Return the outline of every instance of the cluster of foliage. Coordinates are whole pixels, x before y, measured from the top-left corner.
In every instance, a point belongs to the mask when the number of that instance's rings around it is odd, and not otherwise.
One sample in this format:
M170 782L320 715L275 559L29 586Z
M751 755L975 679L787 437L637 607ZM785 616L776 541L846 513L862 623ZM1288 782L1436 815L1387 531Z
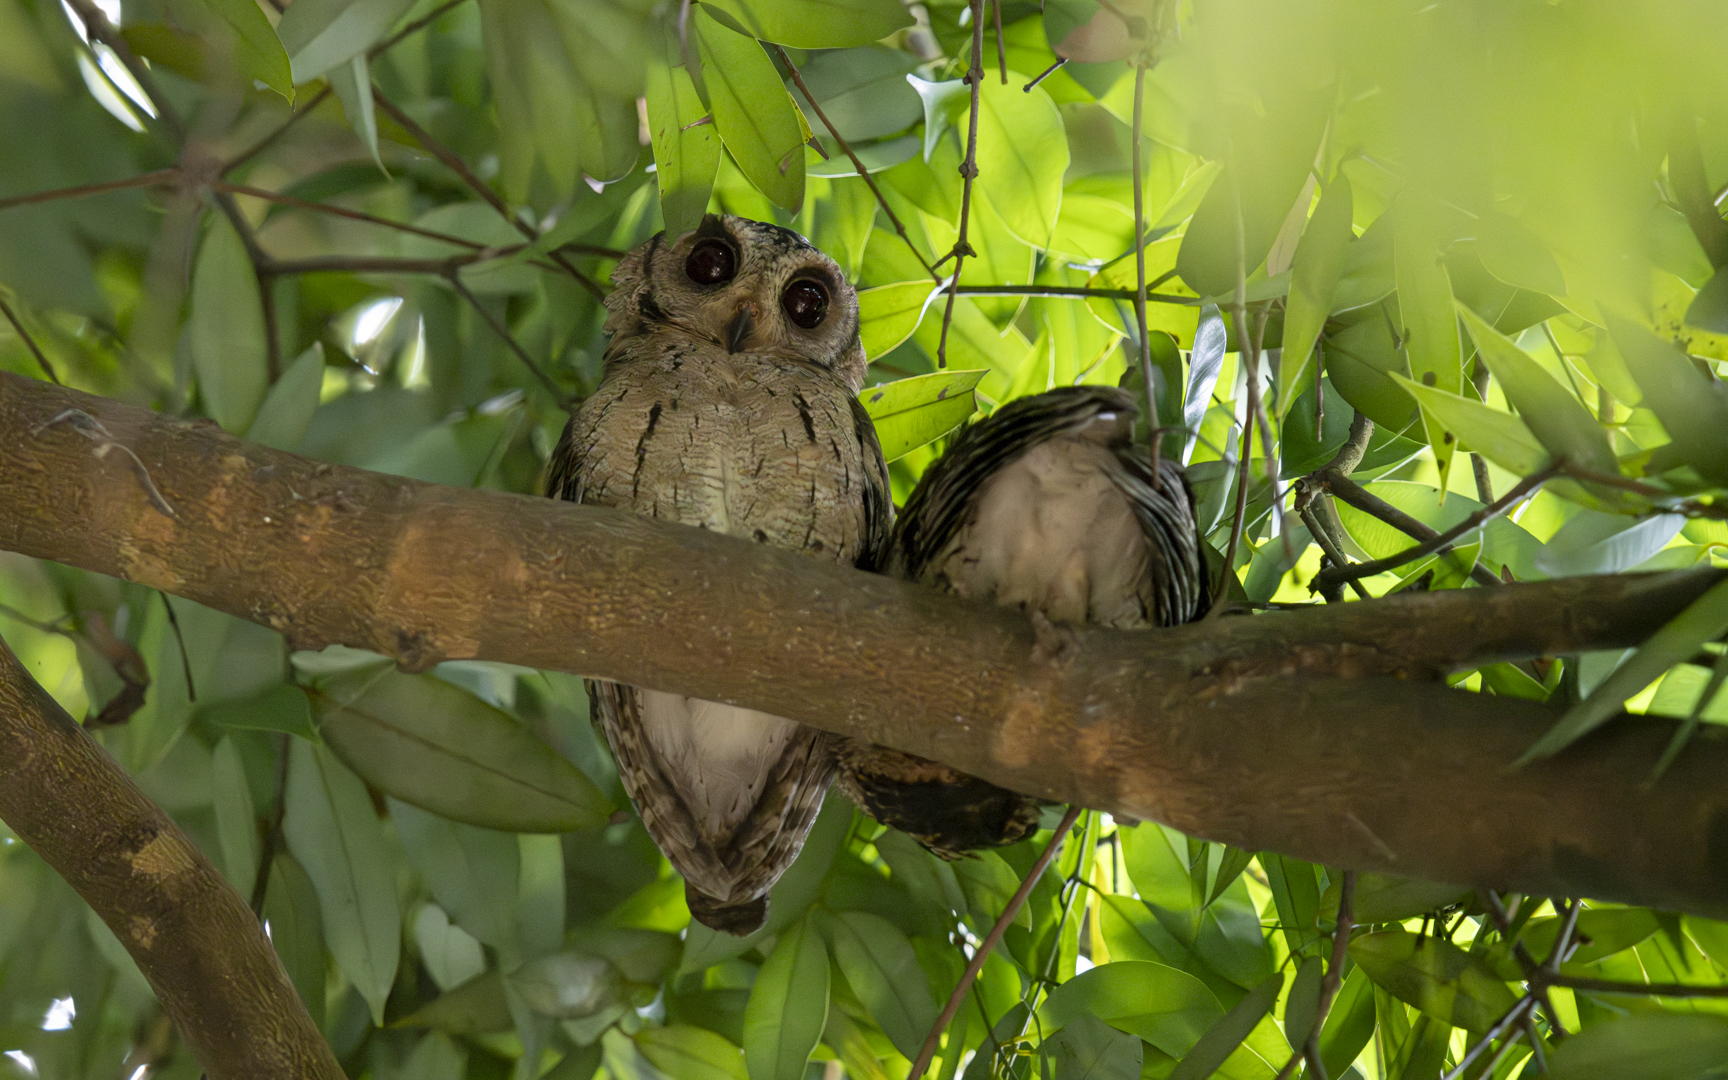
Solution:
M0 368L215 421L237 435L323 459L455 485L530 492L566 413L599 380L601 287L618 253L713 208L794 226L834 255L861 287L872 409L891 457L897 501L972 410L1075 381L1150 384L1162 452L1188 464L1214 565L1238 602L1308 604L1325 555L1339 588L1348 563L1400 555L1410 520L1457 539L1357 579L1363 595L1723 561L1728 547L1728 227L1716 208L1728 166L1728 15L1711 3L1053 0L709 0L681 6L631 0L173 0L0 0ZM732 940L690 923L680 884L630 812L573 676L469 662L410 677L363 653L292 654L278 634L128 583L0 555L0 628L29 667L256 903L307 1006L355 1077L796 1080L815 1074L902 1080L973 950L1053 834L947 865L831 798L759 934ZM1611 904L1473 895L1455 887L1366 878L1085 813L946 1030L933 1066L940 1079L1317 1076L1293 1055L1310 1037L1329 1077L1704 1077L1728 1058L1728 1016L1703 993L1728 983L1728 924ZM196 1076L119 943L38 859L0 829L1 1068L49 1077ZM1546 754L1631 704L1696 724L1726 721L1728 592L1717 588L1641 650L1461 674L1460 688L1568 704ZM1352 478L1375 499L1345 506L1304 484L1345 445L1356 414L1376 425ZM1662 997L1565 986L1564 979L1668 985Z

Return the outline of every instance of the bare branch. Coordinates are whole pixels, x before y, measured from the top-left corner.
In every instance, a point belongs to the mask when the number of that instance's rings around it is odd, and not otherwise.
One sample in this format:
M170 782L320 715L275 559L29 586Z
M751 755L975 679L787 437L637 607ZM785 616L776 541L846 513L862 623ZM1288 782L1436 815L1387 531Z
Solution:
M27 347L50 380L56 384L62 384L57 374L34 338L26 329L12 307L3 296L0 296L0 308L18 336Z
M508 327L484 305L478 299L461 280L458 272L453 267L444 275L452 287L482 318L538 380L563 410L568 411L571 399L530 356L516 340Z
M983 0L969 0L973 34L970 65L964 79L970 89L969 130L965 157L959 169L963 182L962 200L956 241L949 254L937 263L938 268L951 256L955 261L950 290L946 300L937 351L937 368L946 368L946 347L965 256L975 253L968 243L968 229L973 185L978 173L976 158L981 85L984 77L982 62L983 36Z
M82 198L113 191L167 184L176 181L181 173L178 167L170 167L117 180L37 192L0 199L0 212L15 207L68 199Z

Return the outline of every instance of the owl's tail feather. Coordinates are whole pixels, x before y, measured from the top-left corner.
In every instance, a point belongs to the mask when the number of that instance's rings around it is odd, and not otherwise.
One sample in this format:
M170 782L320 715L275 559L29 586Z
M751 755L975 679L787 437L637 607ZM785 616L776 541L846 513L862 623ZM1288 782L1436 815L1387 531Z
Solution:
M742 902L721 901L700 891L686 881L686 902L694 919L715 930L741 937L748 935L763 927L768 909L768 897L764 895Z

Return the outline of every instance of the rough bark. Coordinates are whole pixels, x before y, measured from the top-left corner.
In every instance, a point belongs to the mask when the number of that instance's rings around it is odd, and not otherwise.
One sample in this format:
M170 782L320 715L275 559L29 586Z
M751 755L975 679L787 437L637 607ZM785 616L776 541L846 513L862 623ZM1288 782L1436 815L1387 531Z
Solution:
M305 1009L257 919L240 896L184 833L134 785L122 769L28 674L5 643L0 640L0 818L72 885L112 930L132 956L200 1063L215 1080L342 1080L343 1071Z
M1639 788L1673 725L1624 718L1552 761L1508 774L1506 767L1556 716L1540 704L1447 690L1437 675L1487 662L1635 644L1722 577L1720 572L1586 579L1398 597L1145 632L1036 631L1024 617L758 545L605 510L436 486L317 462L238 441L207 423L189 423L9 375L0 379L0 547L137 580L283 631L298 648L338 642L388 653L412 670L467 656L559 669L755 707L941 760L1014 789L1166 823L1196 835L1341 866L1558 895L1588 895L1728 916L1728 740L1705 732L1653 790ZM68 408L82 409L137 455L174 516L157 509L124 453L102 455L67 423L41 428Z

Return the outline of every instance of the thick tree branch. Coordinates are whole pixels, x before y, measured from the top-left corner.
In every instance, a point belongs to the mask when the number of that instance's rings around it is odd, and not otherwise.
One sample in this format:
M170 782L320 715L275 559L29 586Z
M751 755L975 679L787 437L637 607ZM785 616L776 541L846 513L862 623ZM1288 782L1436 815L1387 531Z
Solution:
M1197 836L1332 864L1547 895L1585 895L1728 916L1728 738L1701 732L1657 786L1640 788L1673 723L1622 717L1553 759L1510 774L1504 770L1557 716L1535 703L1446 689L1438 674L1483 663L1637 644L1723 576L1721 571L1583 579L1415 595L1141 632L1078 629L1052 654L1021 615L761 545L608 510L433 485L322 463L238 441L206 422L186 422L15 375L0 375L0 547L136 580L277 629L302 649L338 642L385 652L416 671L448 658L475 657L571 671L765 710L937 759L1021 791L1166 823ZM69 408L87 411L136 454L177 515L163 516L120 454L98 458L68 425L32 430Z
M36 684L4 642L0 640L0 818L78 891L125 946L195 1055L215 1080L342 1080L343 1071L297 995L263 929L246 904L196 846L135 785L101 747Z

